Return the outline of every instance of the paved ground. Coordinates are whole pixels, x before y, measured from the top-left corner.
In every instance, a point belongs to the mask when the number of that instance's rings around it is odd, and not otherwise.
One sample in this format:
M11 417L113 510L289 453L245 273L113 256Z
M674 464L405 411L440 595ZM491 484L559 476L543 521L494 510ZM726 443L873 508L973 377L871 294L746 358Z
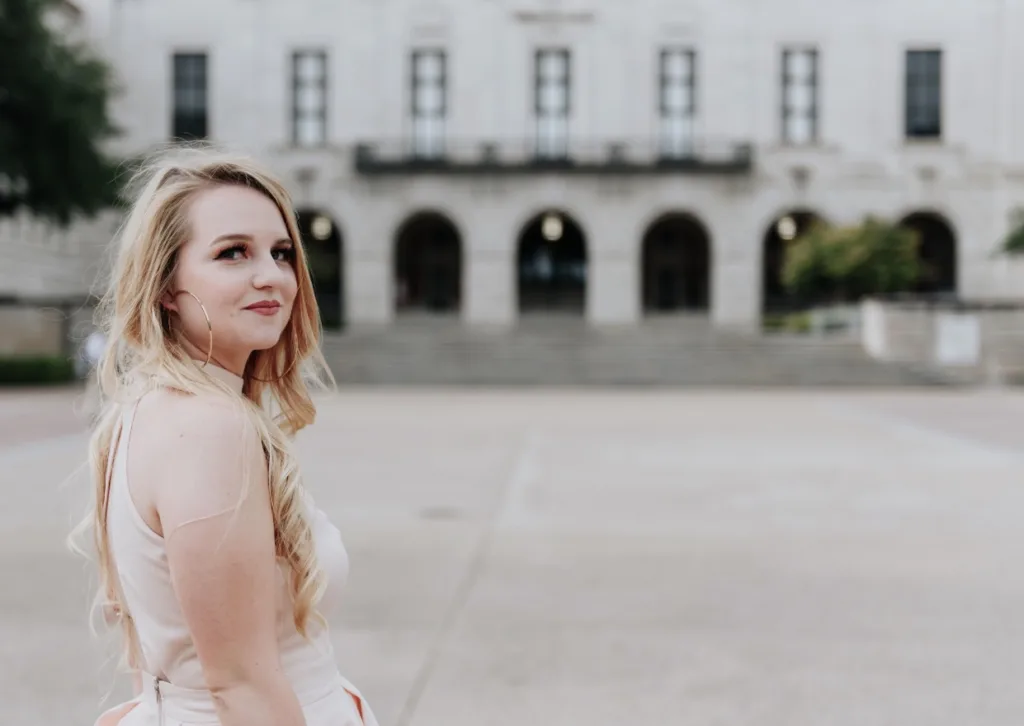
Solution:
M426 392L377 390L345 393L323 402L321 421L300 440L310 486L345 531L353 562L349 608L335 635L344 670L371 698L384 726L675 724L686 726L910 726L1019 725L1024 719L1024 485L1024 396L1003 393L911 392ZM0 724L88 725L110 680L84 621L86 582L82 566L65 552L61 538L84 489L78 480L61 485L84 453L67 393L0 397L0 487Z

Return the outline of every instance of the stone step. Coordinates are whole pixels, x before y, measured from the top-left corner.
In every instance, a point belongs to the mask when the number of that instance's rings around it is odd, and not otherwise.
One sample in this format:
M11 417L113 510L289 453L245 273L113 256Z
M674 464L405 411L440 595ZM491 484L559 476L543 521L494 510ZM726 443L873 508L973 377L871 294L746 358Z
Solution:
M604 385L686 386L914 386L952 383L934 372L872 361L854 341L803 336L745 335L715 331L705 319L661 320L619 329L595 329L578 321L532 320L505 331L489 332L471 329L450 321L401 321L387 328L355 330L326 336L322 348L339 384L434 385L547 385L571 386Z

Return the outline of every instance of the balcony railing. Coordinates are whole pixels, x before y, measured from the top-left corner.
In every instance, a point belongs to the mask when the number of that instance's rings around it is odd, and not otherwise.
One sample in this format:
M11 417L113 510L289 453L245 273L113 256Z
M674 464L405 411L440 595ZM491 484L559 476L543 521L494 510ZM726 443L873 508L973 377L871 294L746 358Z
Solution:
M356 144L355 170L362 175L415 175L530 174L551 173L603 175L680 174L714 174L737 175L751 173L754 163L752 144L705 139L694 143L684 149L665 152L660 138L646 140L591 142L570 141L564 154L556 155L539 153L536 141L447 141L442 152L432 148L430 155L418 153L411 141L376 141Z

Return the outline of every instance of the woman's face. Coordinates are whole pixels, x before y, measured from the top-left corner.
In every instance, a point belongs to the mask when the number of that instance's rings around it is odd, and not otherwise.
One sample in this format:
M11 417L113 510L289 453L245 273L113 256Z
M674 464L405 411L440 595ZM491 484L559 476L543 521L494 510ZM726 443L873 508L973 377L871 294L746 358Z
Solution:
M200 299L209 316L213 331L212 359L235 373L241 374L252 351L270 349L278 342L290 318L297 291L297 279L294 266L295 250L280 212L274 203L262 193L246 187L223 185L204 190L194 196L189 206L190 237L178 252L176 269L169 291L162 300L165 307L176 313L194 358L205 361L209 350L209 332L203 311L186 290Z

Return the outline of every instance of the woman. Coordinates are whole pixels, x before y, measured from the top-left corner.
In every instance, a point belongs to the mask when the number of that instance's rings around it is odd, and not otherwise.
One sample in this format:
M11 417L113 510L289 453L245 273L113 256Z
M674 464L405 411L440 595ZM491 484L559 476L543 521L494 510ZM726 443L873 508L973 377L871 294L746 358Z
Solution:
M248 160L195 149L160 158L143 171L141 188L121 233L118 259L103 311L110 344L97 372L106 403L91 442L90 456L95 484L95 507L89 518L99 562L100 598L107 621L122 628L125 662L134 674L137 698L102 715L98 724L143 725L219 724L226 726L373 726L377 723L357 691L338 673L324 616L336 607L349 564L340 536L304 490L292 448L293 434L314 420L315 409L303 377L304 367L330 378L318 349L319 318L305 257L288 194L279 182Z

